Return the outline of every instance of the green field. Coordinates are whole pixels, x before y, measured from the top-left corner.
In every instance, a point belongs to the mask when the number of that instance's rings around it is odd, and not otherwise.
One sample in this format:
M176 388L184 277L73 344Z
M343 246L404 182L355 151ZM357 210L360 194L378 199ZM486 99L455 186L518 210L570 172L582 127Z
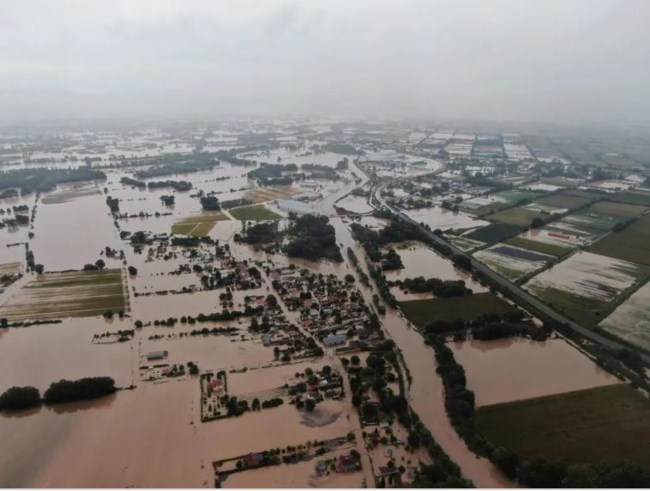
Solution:
M517 452L525 459L542 458L567 461L571 463L595 463L602 460L617 461L625 459L635 460L643 465L650 465L650 401L624 383L610 386L502 404L480 407L476 414L476 426L478 431L494 444Z
M242 207L229 210L230 213L235 219L243 221L252 221L275 220L281 218L281 216L265 207L264 205L253 205Z
M399 302L400 306L408 320L420 327L434 320L452 321L458 319L471 320L485 313L502 313L516 309L515 307L491 293L487 292L451 298L437 298Z
M519 203L524 203L533 199L541 195L541 193L531 191L519 190L502 191L494 194L491 196L498 198L498 200L479 208L468 210L466 211L476 216L480 216L498 211L515 205Z
M650 265L650 215L645 215L619 232L613 232L592 245L589 249L590 252L645 265Z
M79 271L60 273L47 273L28 283L15 295L8 300L0 309L0 317L5 317L11 321L58 319L66 317L90 317L100 315L109 309L116 313L127 310L122 270L118 269L108 269L101 271Z
M200 237L207 236L212 229L216 224L217 221L221 221L230 219L221 211L211 211L179 220L174 223L171 230L172 234L184 235L194 237Z
M504 224L491 224L473 231L462 236L469 239L490 244L502 241L507 238L516 235L522 231L522 227L514 225Z
M515 237L506 241L507 244L532 251L550 255L557 257L561 257L572 251L573 249L539 241L526 239L521 237Z
M592 199L585 197L580 197L562 193L556 194L541 198L535 201L536 204L558 208L565 208L571 210L590 203Z
M643 206L630 204L618 203L610 201L601 201L589 207L587 211L603 215L613 216L621 218L632 218L638 216L649 209Z
M627 191L622 191L614 194L608 197L608 199L619 202L623 203L641 205L650 206L650 193L638 190L629 190Z
M533 219L537 217L542 218L548 217L548 214L539 212L528 208L525 206L518 206L520 207L511 208L483 217L485 220L517 226L526 227L530 225Z

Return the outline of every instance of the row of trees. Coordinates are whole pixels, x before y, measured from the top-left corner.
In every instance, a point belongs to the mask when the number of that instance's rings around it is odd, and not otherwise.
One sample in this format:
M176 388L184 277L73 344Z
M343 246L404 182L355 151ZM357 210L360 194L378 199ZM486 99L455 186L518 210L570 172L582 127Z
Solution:
M11 387L0 395L0 411L7 410L20 410L38 406L42 404L57 404L97 398L116 392L113 378L107 377L90 377L73 381L61 380L50 385L41 398L39 390L34 387Z
M555 462L544 459L524 460L516 453L504 448L496 447L477 432L474 425L475 407L474 393L466 387L466 380L464 368L456 362L452 351L445 343L443 338L430 334L426 341L434 347L438 364L437 371L442 378L445 389L445 408L455 429L473 451L488 458L509 477L518 480L524 487L542 487L546 488L567 487L610 487L621 488L650 486L650 471L635 463L627 461L592 464L569 464L565 462Z

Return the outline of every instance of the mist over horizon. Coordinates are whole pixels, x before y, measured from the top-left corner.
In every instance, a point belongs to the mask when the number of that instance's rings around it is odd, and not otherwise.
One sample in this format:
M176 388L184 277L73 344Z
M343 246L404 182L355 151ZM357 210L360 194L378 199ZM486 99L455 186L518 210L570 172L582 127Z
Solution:
M55 3L38 1L3 2L0 23L0 123L45 119L146 118L297 117L407 118L438 120L535 121L568 124L650 125L650 67L650 3L642 1L575 0L535 2L523 0L463 1L354 1L182 2L72 1Z

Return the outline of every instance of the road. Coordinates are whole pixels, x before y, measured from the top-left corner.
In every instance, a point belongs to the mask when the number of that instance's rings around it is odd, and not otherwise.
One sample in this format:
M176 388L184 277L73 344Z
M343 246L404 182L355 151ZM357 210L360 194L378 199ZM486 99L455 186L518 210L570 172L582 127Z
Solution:
M424 234L438 244L449 248L453 253L465 255L470 259L473 269L480 272L507 291L510 297L522 306L540 312L549 318L568 327L590 341L608 348L617 349L623 349L628 347L618 342L603 336L567 318L521 288L506 279L465 253L457 247L425 228L403 213L389 205L381 196L381 191L388 183L373 187L373 196L377 203L403 220L418 226ZM646 364L650 364L650 355L639 353Z

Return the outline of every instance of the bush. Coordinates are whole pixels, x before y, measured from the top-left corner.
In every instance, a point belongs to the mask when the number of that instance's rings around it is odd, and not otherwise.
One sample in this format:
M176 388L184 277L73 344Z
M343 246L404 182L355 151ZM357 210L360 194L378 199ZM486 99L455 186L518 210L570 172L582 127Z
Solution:
M6 390L0 397L0 411L7 410L19 410L34 407L40 405L41 399L39 391L33 387L28 386L24 387L12 387Z
M113 379L109 377L91 377L89 378L84 378L74 381L62 380L51 384L44 394L44 400L46 404L52 404L70 402L98 398L115 392L116 390Z

